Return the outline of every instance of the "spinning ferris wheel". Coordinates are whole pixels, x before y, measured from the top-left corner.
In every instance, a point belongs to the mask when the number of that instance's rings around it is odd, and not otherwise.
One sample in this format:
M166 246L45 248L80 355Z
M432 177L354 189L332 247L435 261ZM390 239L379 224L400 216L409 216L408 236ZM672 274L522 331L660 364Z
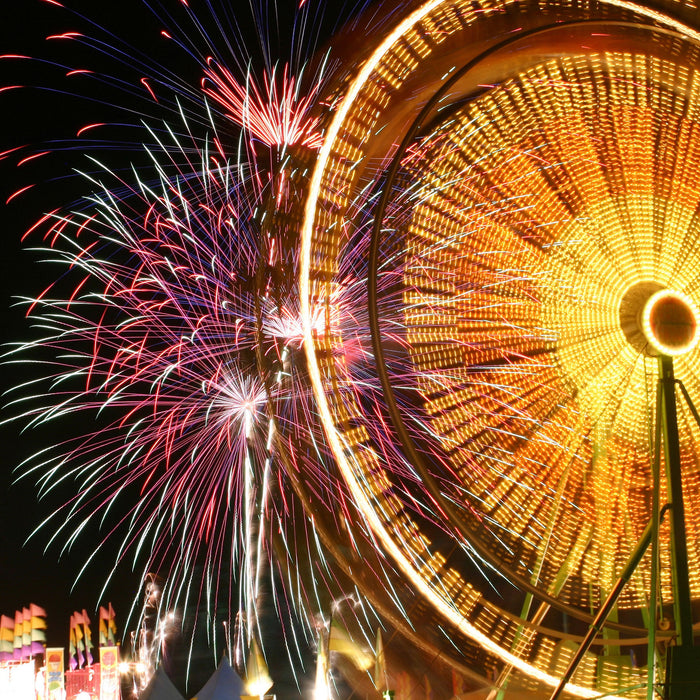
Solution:
M336 88L337 105L308 187L303 213L301 280L309 373L338 474L367 529L391 565L379 567L392 595L377 592L368 575L356 575L357 585L414 645L471 678L488 677L494 696L508 687L581 697L654 697L664 683L672 698L693 697L694 632L700 588L700 424L694 403L700 395L700 352L697 348L700 295L700 39L696 5L671 2L431 2L398 5L383 35L356 55L355 78ZM344 570L353 571L353 524L317 521ZM396 608L409 620L402 627Z

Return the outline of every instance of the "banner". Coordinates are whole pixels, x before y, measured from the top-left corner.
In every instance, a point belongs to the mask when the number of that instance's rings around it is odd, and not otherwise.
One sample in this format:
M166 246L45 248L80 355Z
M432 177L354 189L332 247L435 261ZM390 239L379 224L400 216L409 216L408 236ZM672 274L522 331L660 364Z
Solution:
M116 646L103 646L99 648L100 670L100 700L120 700L119 648Z
M63 700L65 696L64 675L64 648L47 648L46 653L46 662L47 694L48 700Z
M100 700L100 666L97 664L73 671L69 671L65 674L66 696L66 700Z
M37 670L35 676L35 700L48 700L47 693L47 685L46 666L44 665Z

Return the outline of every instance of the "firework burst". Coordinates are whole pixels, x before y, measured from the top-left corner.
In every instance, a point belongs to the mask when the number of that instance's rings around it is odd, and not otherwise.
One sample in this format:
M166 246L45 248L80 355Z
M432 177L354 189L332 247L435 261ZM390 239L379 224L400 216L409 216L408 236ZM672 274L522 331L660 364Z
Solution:
M327 81L335 80L328 55L314 69L305 66L314 53L313 24L321 21L303 4L293 23L292 61L271 57L269 20L253 12L264 55L262 71L252 71L250 57L215 58L201 21L185 3L181 9L209 43L201 51L171 16L160 36L181 49L199 68L201 84L194 89L138 51L129 67L138 73L131 83L53 61L71 80L87 76L129 95L120 111L169 116L138 127L144 158L140 167L109 169L114 143L94 139L106 124L94 121L77 129L78 141L54 144L53 152L82 148L97 154L82 162L82 179L94 193L68 209L60 208L41 218L24 236L40 259L60 271L42 293L21 301L36 330L34 340L13 346L5 358L12 363L47 357L42 373L10 394L10 411L27 426L78 425L75 435L37 453L19 467L20 477L37 480L41 494L62 493L69 482L75 494L37 528L37 537L51 528L51 540L67 550L86 532L100 530L117 563L131 558L145 572L157 572L164 578L162 611L205 600L208 618L197 622L211 629L224 620L237 632L236 648L245 648L259 632L260 604L269 586L263 579L271 566L281 577L273 578L274 604L285 619L291 610L318 610L346 585L325 561L318 530L293 501L292 487L309 493L336 528L355 517L344 488L328 467L329 452L313 408L306 372L298 292L298 222L292 217L304 194L300 182L310 154L322 145L324 116L330 105L318 102ZM364 367L371 357L367 335L356 331L357 302L364 280L350 261L343 283L337 286L329 342L343 344L342 362L357 364L357 373L376 391ZM111 58L110 47L99 38L75 31L52 37ZM282 619L289 653L298 658L297 631ZM23 165L52 152L19 149L17 160ZM322 574L303 584L292 573L300 565ZM329 318L319 305L317 328L324 334ZM126 55L126 47L115 37L115 55ZM9 198L20 200L26 186ZM135 154L133 139L123 145ZM313 618L303 632L313 634Z
M221 573L220 547L212 545L219 525L228 520L225 513L242 512L247 465L266 461L265 391L255 364L254 285L258 233L234 167L204 150L196 164L180 150L188 170L166 176L163 163L156 165L158 184L139 181L132 190L122 188L119 201L109 189L93 196L93 209L47 221L43 239L51 245L40 249L44 258L64 265L75 286L68 298L54 295L54 285L30 302L29 314L42 329L41 337L15 351L21 355L35 348L51 349L56 359L49 377L48 403L24 414L33 425L71 414L100 414L100 430L87 439L61 445L59 456L45 458L28 473L41 472L40 483L48 491L68 473L83 480L77 495L67 506L65 527L77 531L116 506L114 495L138 483L139 501L121 519L127 526L122 551L150 542L151 568L172 558L177 550L188 552L184 560L189 566L205 547L207 567ZM247 535L240 530L234 534L235 548L242 548ZM19 404L33 398L27 393Z
M241 85L229 70L210 59L203 81L203 92L224 108L226 115L235 123L242 127L249 135L269 147L301 145L314 149L319 148L323 141L319 118L307 116L311 108L315 106L320 85L316 82L309 92L301 93L294 77L289 75L289 66L283 68L281 78L277 78L277 71L264 74L262 90L253 81L253 76L249 74L245 85Z

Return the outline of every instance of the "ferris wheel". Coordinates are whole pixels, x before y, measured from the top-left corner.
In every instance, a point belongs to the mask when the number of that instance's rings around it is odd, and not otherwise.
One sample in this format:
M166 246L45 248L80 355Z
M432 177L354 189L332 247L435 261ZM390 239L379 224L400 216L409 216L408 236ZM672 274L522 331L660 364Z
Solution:
M355 53L356 72L329 97L338 102L312 170L303 206L300 288L309 376L340 481L357 511L357 522L318 517L316 524L345 571L357 571L358 556L349 553L354 528L364 528L389 565L376 565L389 585L378 591L367 574L357 575L357 586L421 649L473 677L488 677L494 695L511 687L583 697L654 697L665 680L672 698L693 697L694 629L700 592L700 420L694 402L700 400L700 352L697 348L700 292L700 69L698 7L670 2L433 2L398 4L379 35Z

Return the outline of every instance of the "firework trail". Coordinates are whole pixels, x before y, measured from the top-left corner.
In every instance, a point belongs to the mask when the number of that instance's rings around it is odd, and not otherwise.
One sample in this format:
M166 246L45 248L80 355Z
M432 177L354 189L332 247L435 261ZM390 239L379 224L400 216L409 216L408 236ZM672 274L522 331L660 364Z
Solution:
M68 476L83 480L83 486L67 508L66 521L78 533L93 516L102 518L116 507L116 495L138 483L138 501L119 519L127 526L120 552L150 545L152 570L179 560L186 569L203 553L213 577L232 564L221 559L220 528L228 513L247 513L252 464L266 462L265 388L255 369L254 279L257 256L257 235L249 204L224 157L204 151L196 164L181 151L187 171L168 175L158 163L159 184L138 182L132 191L122 188L118 202L110 190L94 195L94 211L58 217L45 223L43 257L66 266L76 287L68 297L54 296L54 285L30 302L30 314L42 327L42 335L19 352L51 348L55 357L46 406L31 409L31 425L78 413L100 414L100 430L83 441L61 445L58 457L47 454L28 473L37 474L42 490L48 490ZM251 538L243 524L232 533L234 554ZM31 383L20 402L31 400ZM179 576L173 577L171 587L182 584Z
M37 528L38 536L54 527L51 540L66 549L91 529L103 532L103 545L116 549L115 562L133 558L144 572L157 571L165 578L163 612L197 599L241 632L236 646L246 647L259 630L258 611L271 559L287 583L274 597L282 618L288 609L317 609L344 587L326 562L315 525L290 501L290 479L300 479L337 524L355 517L344 488L325 465L331 458L315 416L305 372L297 282L297 223L291 218L303 195L298 173L323 140L323 119L331 105L318 102L334 66L327 53L312 62L322 22L304 2L292 23L291 61L274 57L270 18L253 7L262 60L257 72L251 69L255 55L240 55L244 32L229 15L213 22L222 37L233 26L237 54L229 62L212 50L207 24L184 3L179 9L204 41L200 50L176 16L166 14L162 37L177 46L199 68L199 84L194 86L88 21L89 30L52 36L56 44L77 44L109 62L130 55L130 82L54 60L41 61L73 78L90 75L105 89L129 95L117 109L128 118L155 115L137 131L141 144L98 139L106 124L94 121L77 129L78 138L35 152L19 149L20 163L72 149L94 154L81 161L82 178L93 193L69 209L57 208L32 225L24 240L59 274L39 295L21 300L37 332L31 341L18 344L6 355L10 363L48 357L41 374L10 393L10 411L30 429L53 423L80 425L76 435L37 453L18 468L21 477L36 480L42 496L73 482L76 494ZM337 288L330 325L341 339L344 328L364 327L357 317L364 279L357 260L349 260L345 282ZM378 392L365 366L370 359L366 334L344 332L343 361L357 365L346 390ZM147 157L137 168L111 167L115 146L135 155L140 147ZM293 571L308 557L307 567L321 570L317 592L294 580ZM297 630L285 625L290 657L298 654ZM329 325L318 308L319 333ZM20 201L24 186L9 198ZM211 628L214 618L197 622Z

